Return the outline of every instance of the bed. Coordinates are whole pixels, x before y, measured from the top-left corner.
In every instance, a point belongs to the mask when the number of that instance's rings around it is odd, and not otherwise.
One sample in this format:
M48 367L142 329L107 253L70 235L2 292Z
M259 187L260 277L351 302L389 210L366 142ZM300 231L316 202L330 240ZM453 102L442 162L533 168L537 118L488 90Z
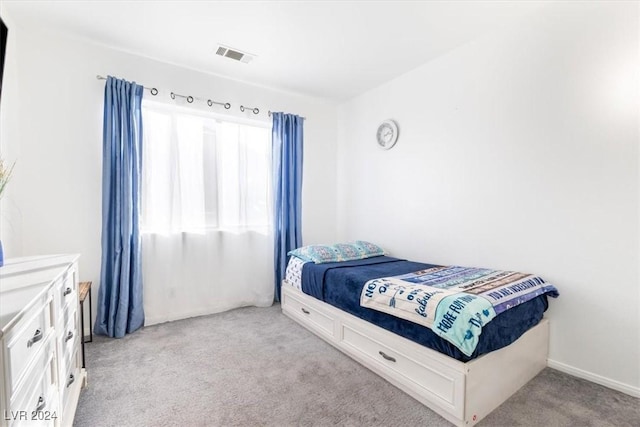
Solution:
M498 314L485 324L474 348L461 350L443 335L435 334L436 326L428 327L367 306L366 298L376 284L384 283L386 290L397 276L403 279L402 285L416 277L434 279L433 271L442 276L443 272L454 271L446 267L389 257L381 250L363 258L357 249L350 259L333 246L328 246L330 253L318 262L305 257L305 252L293 252L283 281L281 302L283 313L438 413L453 424L460 426L474 425L502 403L543 369L547 363L549 323L542 315L548 306L547 295L558 296L553 285L541 286L542 291ZM412 288L402 287L406 294Z

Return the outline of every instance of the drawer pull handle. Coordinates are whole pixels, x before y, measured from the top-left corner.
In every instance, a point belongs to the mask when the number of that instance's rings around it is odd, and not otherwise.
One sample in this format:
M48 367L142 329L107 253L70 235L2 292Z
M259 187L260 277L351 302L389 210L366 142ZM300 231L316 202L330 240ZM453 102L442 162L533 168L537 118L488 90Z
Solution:
M65 342L67 342L71 339L73 338L73 332L71 331L70 330L65 338Z
M302 309L301 307L301 310L303 313L308 315L309 313L310 315L310 311L309 311L303 307Z
M63 295L64 296L66 296L72 293L72 289L69 287L67 287L64 292Z
M38 412L43 410L46 406L46 402L42 396L40 396L38 400L38 404L35 411Z
M37 329L35 332L34 336L30 339L29 339L27 343L27 347L29 348L34 344L39 341L43 338L43 334L41 330L42 329Z
M71 374L70 373L69 378L66 384L66 387L69 387L75 380L75 378L73 374Z
M379 353L384 359L392 362L396 362L396 359L393 357L388 355L382 351L379 351Z

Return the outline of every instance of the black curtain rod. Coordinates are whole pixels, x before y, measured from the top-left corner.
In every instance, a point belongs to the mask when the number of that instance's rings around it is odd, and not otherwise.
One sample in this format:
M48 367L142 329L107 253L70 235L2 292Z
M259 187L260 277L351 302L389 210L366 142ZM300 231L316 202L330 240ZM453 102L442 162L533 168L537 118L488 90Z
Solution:
M183 95L172 92L171 91L170 95L172 99L179 97L187 100L188 103L193 103L194 100L198 100L205 101L208 106L218 105L222 106L227 110L231 108L231 104L227 102L220 102L209 99L200 98L189 95ZM241 104L239 108L241 112L249 111L256 115L260 112L259 108L255 107L248 107ZM145 90L149 90L152 95L155 96L159 93L158 89L154 87L150 88L143 85ZM106 80L108 78L97 74L96 78L99 80ZM268 116L271 117L272 113L269 109ZM306 117L300 117L304 120L306 120Z

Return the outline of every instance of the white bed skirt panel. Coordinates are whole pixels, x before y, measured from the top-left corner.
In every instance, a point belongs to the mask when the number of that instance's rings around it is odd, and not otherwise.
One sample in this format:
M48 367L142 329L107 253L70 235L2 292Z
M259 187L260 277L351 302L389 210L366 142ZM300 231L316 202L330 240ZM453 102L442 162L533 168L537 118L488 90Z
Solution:
M220 312L243 306L259 306L264 307L272 305L274 289L272 236L251 231L239 233L223 231L210 231L203 234L186 233L166 235L154 234L144 234L142 240L144 305L146 325Z

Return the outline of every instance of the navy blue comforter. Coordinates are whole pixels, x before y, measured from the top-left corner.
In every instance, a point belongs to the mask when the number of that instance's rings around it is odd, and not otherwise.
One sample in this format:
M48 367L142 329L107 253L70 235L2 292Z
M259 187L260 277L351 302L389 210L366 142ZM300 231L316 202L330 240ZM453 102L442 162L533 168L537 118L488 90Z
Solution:
M360 306L360 297L362 288L367 281L372 279L409 273L436 266L383 256L360 260L334 263L316 264L311 262L304 264L302 271L302 288L303 292L364 320L432 349L464 362L511 344L529 329L539 323L548 306L546 295L542 295L502 313L497 316L483 328L479 343L474 353L469 357L463 354L457 347L433 333L430 329L412 322Z

